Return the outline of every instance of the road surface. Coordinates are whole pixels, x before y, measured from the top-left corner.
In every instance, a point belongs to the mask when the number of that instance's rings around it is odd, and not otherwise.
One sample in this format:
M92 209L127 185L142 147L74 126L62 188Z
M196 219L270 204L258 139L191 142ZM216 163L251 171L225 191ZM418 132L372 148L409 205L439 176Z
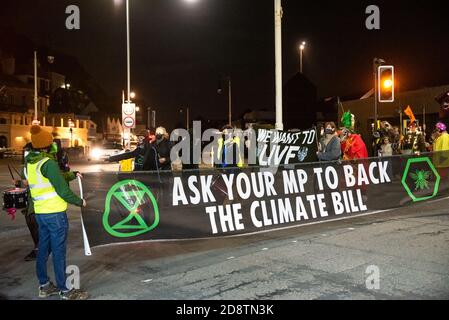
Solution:
M68 264L77 266L81 272L81 286L88 291L93 299L187 299L192 300L213 299L250 299L291 299L449 299L449 198L393 210L374 215L246 237L214 240L139 244L94 248L92 257L84 257L78 209L69 210L70 226ZM23 218L19 213L14 222L2 212L0 219L0 296L9 299L36 299L37 283L33 262L24 262L23 257L33 248ZM81 171L116 170L116 165L95 165L79 163L72 166ZM5 166L6 160L0 160L0 186L4 188L9 184L8 171ZM379 271L378 287L372 283L373 270Z

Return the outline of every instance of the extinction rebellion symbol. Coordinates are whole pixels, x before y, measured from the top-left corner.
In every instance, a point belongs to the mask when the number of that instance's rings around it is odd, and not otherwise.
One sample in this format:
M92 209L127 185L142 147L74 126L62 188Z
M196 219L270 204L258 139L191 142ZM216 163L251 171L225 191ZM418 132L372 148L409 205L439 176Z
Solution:
M427 156L422 158L409 159L405 168L402 180L402 184L410 197L414 202L425 201L433 198L438 195L440 180L440 176L431 161Z
M123 238L133 237L141 235L153 230L159 225L159 210L157 202L151 191L141 182L134 180L125 180L114 185L109 191L106 198L105 207L105 211L103 215L103 225L106 231L114 237Z

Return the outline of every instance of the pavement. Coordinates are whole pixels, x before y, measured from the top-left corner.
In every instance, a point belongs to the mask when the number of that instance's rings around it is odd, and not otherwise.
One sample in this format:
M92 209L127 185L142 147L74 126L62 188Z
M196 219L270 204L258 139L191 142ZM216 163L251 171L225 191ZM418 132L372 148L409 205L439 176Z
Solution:
M94 248L92 257L84 257L78 208L69 209L70 229L68 255L68 265L76 265L81 271L80 285L89 292L92 299L105 300L149 299L228 300L282 300L341 299L345 300L402 299L449 299L449 198L427 202L367 216L250 236L202 241L166 242L135 244ZM36 299L37 285L33 262L24 262L23 258L33 247L22 215L18 214L14 222L3 212L0 216L0 296L9 299ZM92 170L116 170L115 165L77 163L72 165L73 169L85 172ZM9 178L5 160L0 160L0 187L7 189ZM378 287L373 288L366 284L378 270ZM50 262L48 274L52 274Z

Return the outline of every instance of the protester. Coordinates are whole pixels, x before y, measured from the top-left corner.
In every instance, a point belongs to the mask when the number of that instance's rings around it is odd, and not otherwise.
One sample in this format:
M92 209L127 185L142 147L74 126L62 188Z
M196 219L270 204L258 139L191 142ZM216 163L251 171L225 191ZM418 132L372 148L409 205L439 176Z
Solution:
M157 154L155 148L147 141L148 134L148 130L144 130L137 133L138 144L135 150L116 155L109 157L109 162L120 162L129 159L134 159L134 172L151 171L158 170Z
M379 156L382 157L389 157L393 156L393 150L391 142L390 144L390 139L387 135L383 138L383 142L379 151Z
M230 167L239 168L243 167L244 163L244 145L241 140L241 134L236 134L236 132L231 126L227 125L222 128L222 134L218 141L218 145L217 145L214 163L215 163L217 167L224 168Z
M404 139L403 144L403 154L418 154L426 152L426 147L424 135L422 133L419 129L417 122L412 122L409 126L408 131Z
M62 148L60 140L55 139L48 154L49 158L57 162L64 178L68 184L77 178L82 176L78 171L71 172L69 166L67 154L63 148ZM38 249L38 241L39 237L38 230L38 226L35 215L33 201L30 195L30 192L28 192L27 208L23 209L22 212L24 215L26 223L34 243L34 249L23 259L28 262L36 260ZM12 182L17 186L15 187L24 188L29 188L23 171L20 176L21 180L16 180ZM23 156L24 162L24 167L26 167L26 158L32 150L32 144L28 143L24 148L24 152Z
M433 144L433 151L436 152L449 151L449 135L447 131L447 128L445 124L441 122L440 122L436 124L436 130L439 134Z
M151 145L155 148L157 155L158 163L160 170L171 170L171 143L169 139L169 135L164 127L158 127L156 130L156 141Z
M390 138L390 142L392 145L393 153L394 155L398 155L401 154L401 145L403 137L398 126L394 126L392 130L392 134Z
M438 136L435 136L435 140L433 143L433 152L434 150L433 158L433 162L439 173L442 179L444 179L448 176L448 172L447 168L449 168L449 135L447 131L447 128L445 124L441 122L437 123L435 128Z
M324 135L320 142L319 146L319 150L317 153L318 159L321 161L335 161L340 159L341 155L341 142L337 134L336 130L336 126L334 122L329 122L325 124Z
M368 158L368 152L365 144L361 136L354 132L355 118L350 112L347 112L343 115L342 120L343 127L341 130L341 148L343 160L351 160L364 159Z
M34 206L34 210L39 228L39 246L36 264L37 276L39 280L39 298L45 298L59 293L61 300L82 300L87 299L88 295L85 291L73 289L69 290L66 286L66 261L67 239L69 225L66 213L69 203L81 207L87 205L85 200L81 199L71 191L59 168L58 164L51 155L53 140L52 135L38 126L32 126L31 133L32 149L25 159L26 163L25 176L28 182ZM47 274L47 263L50 252L52 255L53 265L57 286L52 283Z

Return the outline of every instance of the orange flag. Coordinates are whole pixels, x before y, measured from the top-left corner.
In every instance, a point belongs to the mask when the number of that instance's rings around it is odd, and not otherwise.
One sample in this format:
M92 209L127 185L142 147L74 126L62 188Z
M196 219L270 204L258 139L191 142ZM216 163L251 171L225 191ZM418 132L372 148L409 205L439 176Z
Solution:
M410 118L411 123L414 123L416 120L415 116L410 106L409 106L405 109L404 113Z

